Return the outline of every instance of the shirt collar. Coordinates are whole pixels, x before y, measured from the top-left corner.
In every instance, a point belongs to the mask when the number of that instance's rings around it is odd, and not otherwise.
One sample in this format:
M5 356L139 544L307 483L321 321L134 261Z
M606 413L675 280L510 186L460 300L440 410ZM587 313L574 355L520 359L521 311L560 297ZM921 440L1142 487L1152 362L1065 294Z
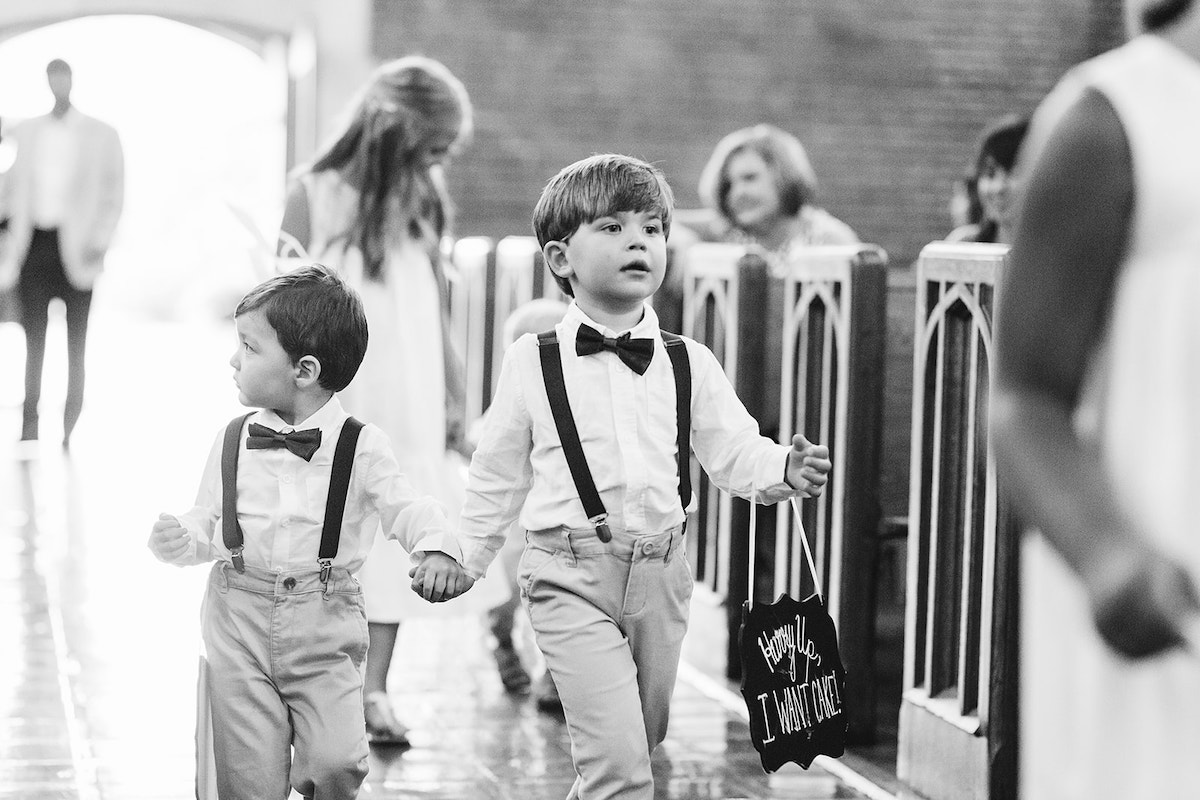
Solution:
M46 118L51 124L58 124L70 127L74 127L78 122L82 115L73 104L67 110L63 116L57 117L52 113L45 114Z
M593 320L572 300L565 315L565 321L571 323L571 332L577 331L580 325L586 324L594 328L606 336L617 337L626 331L616 331ZM629 330L632 338L660 338L660 331L659 320L656 313L648 303L643 303L643 318Z
M262 409L259 414L259 419L262 424L279 431L303 430L313 428L317 428L325 432L340 422L347 416L342 407L339 399L335 394L320 408L307 418L298 422L294 426L284 422L272 409Z

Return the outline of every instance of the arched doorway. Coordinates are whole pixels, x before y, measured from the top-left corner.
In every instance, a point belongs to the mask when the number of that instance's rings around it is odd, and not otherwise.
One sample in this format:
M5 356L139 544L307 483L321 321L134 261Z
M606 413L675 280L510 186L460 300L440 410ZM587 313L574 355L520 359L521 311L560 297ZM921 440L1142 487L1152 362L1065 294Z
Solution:
M268 41L256 49L190 25L152 16L95 16L43 26L0 42L0 71L7 77L0 91L0 114L6 127L17 120L46 112L51 102L43 68L51 58L62 57L74 66L75 84L72 100L81 110L114 124L121 136L126 160L126 205L103 282L98 286L97 302L162 316L192 313L225 302L227 296L252 278L261 238L277 223L282 201L286 166L287 74L281 46Z

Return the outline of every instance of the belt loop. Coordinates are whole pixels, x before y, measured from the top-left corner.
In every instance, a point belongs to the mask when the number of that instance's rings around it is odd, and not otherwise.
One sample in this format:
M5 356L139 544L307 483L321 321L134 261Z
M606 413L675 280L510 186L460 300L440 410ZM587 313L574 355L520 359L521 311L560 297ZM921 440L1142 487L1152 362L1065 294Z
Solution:
M564 539L564 550L567 554L569 566L573 568L577 567L577 560L571 542L571 530L565 526L561 529L561 533Z

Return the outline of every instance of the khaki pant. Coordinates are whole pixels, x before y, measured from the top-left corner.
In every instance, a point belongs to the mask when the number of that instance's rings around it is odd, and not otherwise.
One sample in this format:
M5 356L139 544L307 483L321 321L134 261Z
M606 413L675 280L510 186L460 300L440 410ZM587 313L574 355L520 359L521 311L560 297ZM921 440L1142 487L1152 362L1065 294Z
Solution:
M593 529L579 530L555 529L529 532L517 577L538 644L560 693L578 777L569 797L587 800L650 800L654 793L650 754L666 735L670 702L676 679L693 586L681 526L662 533L636 536L615 530L609 543L600 542Z
M319 581L317 570L279 574L250 567L241 575L223 561L213 567L202 609L202 632L207 656L206 687L211 714L217 788L221 800L286 800L291 787L305 797L323 800L354 800L367 773L368 744L366 739L363 703L363 671L368 639L362 594L357 582L345 569L332 569L327 586Z

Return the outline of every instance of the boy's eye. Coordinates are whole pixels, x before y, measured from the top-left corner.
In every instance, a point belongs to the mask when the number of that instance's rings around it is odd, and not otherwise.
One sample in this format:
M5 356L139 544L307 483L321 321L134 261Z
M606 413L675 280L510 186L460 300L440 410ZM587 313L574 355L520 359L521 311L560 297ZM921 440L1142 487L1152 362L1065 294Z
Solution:
M611 232L619 232L621 228L620 224L615 222L610 222L602 225L601 230Z
M656 235L661 234L662 230L662 226L656 223L652 223L645 226L645 233L652 235Z

